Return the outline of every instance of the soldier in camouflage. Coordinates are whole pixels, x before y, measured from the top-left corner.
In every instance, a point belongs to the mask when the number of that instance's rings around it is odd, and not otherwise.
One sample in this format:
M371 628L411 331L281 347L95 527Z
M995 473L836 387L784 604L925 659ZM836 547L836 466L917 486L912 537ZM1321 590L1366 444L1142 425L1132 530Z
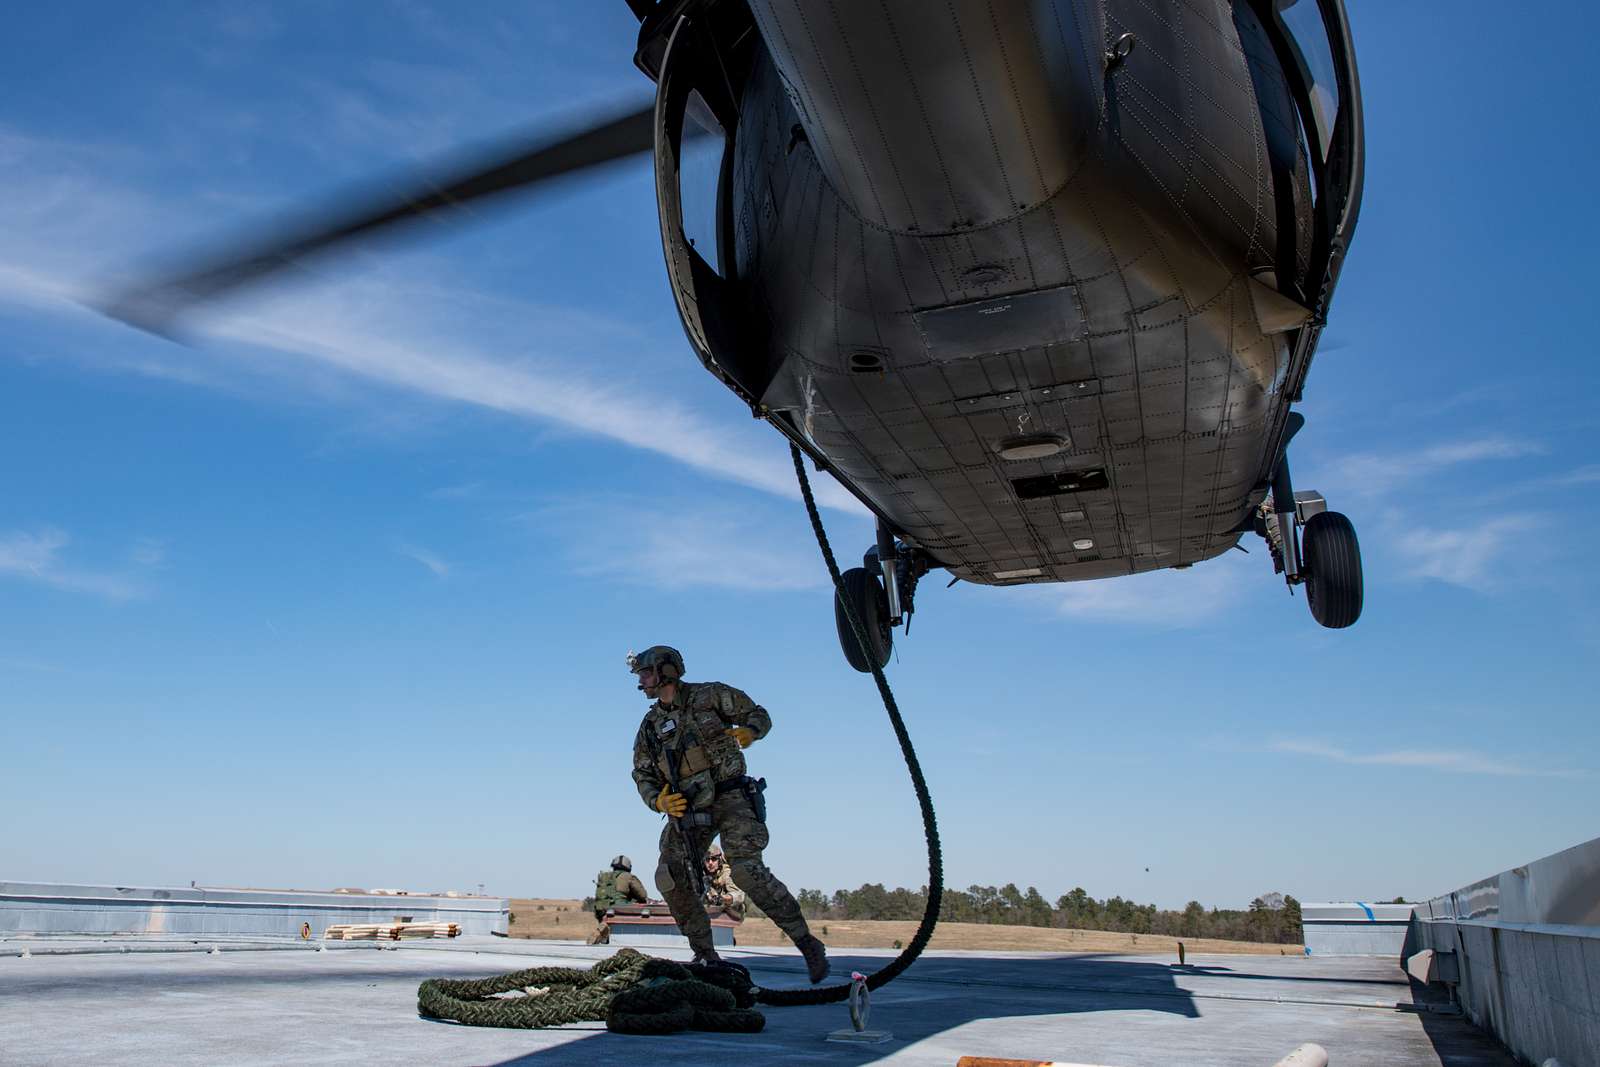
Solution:
M737 922L742 922L745 916L747 895L733 880L731 868L721 847L713 843L707 851L705 862L705 904L711 908L718 908L727 916Z
M609 944L609 929L604 922L605 915L611 908L632 902L643 904L649 901L647 890L641 880L633 874L631 860L625 855L619 855L611 861L609 870L600 872L597 876L593 908L594 916L599 927L595 934L588 940L589 944Z
M638 676L638 688L654 700L636 735L632 776L645 805L670 817L660 839L660 862L655 873L656 884L699 961L721 962L713 947L711 927L697 882L711 839L719 835L736 884L790 937L804 957L812 983L820 982L829 973L825 947L811 932L794 897L764 863L762 853L770 838L765 821L764 781L748 777L742 750L771 731L770 716L741 691L721 683L683 682L684 664L679 652L663 645L629 657L629 669Z

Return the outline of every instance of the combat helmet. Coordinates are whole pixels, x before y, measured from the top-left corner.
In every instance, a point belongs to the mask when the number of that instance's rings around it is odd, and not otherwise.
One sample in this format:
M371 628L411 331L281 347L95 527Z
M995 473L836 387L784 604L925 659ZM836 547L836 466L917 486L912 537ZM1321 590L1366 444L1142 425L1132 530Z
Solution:
M655 645L639 653L629 653L627 661L629 670L636 674L653 667L658 668L665 664L670 664L675 670L677 679L684 677L684 663L682 655L674 648L663 645Z
M613 870L631 872L632 866L631 859L625 855L618 855L611 861L610 865Z

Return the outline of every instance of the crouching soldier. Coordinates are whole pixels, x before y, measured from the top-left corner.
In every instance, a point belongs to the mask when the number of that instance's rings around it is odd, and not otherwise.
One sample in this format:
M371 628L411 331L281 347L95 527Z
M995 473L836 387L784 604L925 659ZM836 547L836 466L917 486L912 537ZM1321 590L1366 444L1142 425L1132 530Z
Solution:
M721 847L713 843L708 849L704 865L706 886L704 899L707 907L719 909L729 918L737 922L742 922L745 916L747 894L733 881L732 872Z
M599 873L597 877L594 899L593 912L600 929L589 939L588 944L609 944L609 929L604 922L605 916L610 909L629 902L646 903L649 899L647 891L641 880L633 874L631 860L625 855L619 855L611 861L610 869Z

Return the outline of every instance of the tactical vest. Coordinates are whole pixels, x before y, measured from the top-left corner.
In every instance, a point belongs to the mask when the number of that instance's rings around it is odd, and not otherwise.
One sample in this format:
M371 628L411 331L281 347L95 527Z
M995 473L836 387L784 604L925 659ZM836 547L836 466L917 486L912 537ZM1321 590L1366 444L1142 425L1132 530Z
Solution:
M728 724L718 712L731 716L734 709L733 696L725 687L708 685L689 685L681 708L658 713L652 726L655 734L656 765L663 778L670 779L668 759L672 753L679 753L678 780L686 790L701 781L719 782L741 777L745 774L745 762L738 743L726 734Z
M600 874L597 879L595 901L597 907L612 907L628 903L630 898L618 888L618 883L623 872L608 870Z

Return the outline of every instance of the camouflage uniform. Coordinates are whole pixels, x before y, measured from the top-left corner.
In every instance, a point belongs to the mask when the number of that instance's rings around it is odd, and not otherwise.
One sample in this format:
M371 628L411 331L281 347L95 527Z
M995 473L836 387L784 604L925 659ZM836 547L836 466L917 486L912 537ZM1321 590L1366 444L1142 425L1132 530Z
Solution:
M597 875L593 912L598 927L585 943L592 945L609 944L609 928L604 921L606 914L612 907L629 902L647 903L649 896L641 880L631 873L631 861L628 866L620 867L615 865Z
M737 922L744 920L746 908L746 893L733 881L731 868L722 852L713 845L708 857L706 877L707 882L705 900L707 906L720 908L727 916Z
M647 891L641 880L630 871L613 869L600 872L597 876L594 910L596 921L602 920L609 908L629 902L646 903L649 899Z
M744 756L737 741L725 732L729 727L747 726L759 740L772 728L768 713L738 689L719 683L678 682L672 705L657 700L646 714L635 739L633 777L643 802L654 812L657 798L668 781L666 760L673 754L679 759L678 784L692 812L709 812L712 825L699 830L695 856L690 856L676 827L670 823L662 831L656 885L695 952L712 951L711 925L702 899L696 895L689 865L701 865L712 837L720 835L733 880L795 942L810 938L810 931L792 894L764 863L762 854L770 835L741 782L747 780Z

